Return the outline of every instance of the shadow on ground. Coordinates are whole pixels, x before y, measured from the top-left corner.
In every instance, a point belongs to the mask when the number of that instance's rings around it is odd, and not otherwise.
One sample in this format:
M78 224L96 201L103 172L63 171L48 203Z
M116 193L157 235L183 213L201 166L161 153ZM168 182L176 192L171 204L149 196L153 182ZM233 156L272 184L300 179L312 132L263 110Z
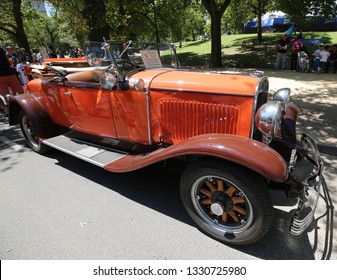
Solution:
M159 164L155 165L133 172L122 174L114 174L60 152L54 151L49 156L57 160L57 164L77 174L95 182L112 191L117 192L123 196L136 202L193 227L195 226L187 214L180 200L179 189L180 173L164 168ZM274 221L269 232L266 237L254 245L242 247L232 247L232 248L261 259L288 260L311 260L319 258L330 258L331 253L329 248L321 252L316 252L317 243L312 247L307 233L297 236L291 235L288 231L291 214L275 207ZM278 206L289 206L289 201L282 192L274 192L273 190L272 195L273 199ZM322 230L314 224L308 231L315 231L317 235ZM314 241L321 242L330 243L328 236L326 240ZM332 227L332 224L327 224L328 229ZM176 237L179 238L179 232Z

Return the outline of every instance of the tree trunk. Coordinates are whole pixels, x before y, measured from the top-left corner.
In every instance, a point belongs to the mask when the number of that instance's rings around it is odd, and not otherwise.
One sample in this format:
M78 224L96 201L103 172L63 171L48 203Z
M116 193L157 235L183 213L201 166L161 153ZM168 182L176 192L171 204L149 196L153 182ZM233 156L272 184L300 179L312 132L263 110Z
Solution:
M202 0L202 3L208 12L211 18L211 56L210 67L222 67L222 63L221 42L221 18L231 1L231 0L216 1L214 0Z
M160 43L159 31L158 29L157 16L156 7L155 0L151 1L154 3L152 3L153 5L154 21L155 34L156 38L156 43Z
M25 49L29 56L29 60L31 61L31 56L29 43L26 35L24 29L22 17L21 6L22 0L12 0L13 9L13 13L17 28L16 35L16 40L20 48L25 48Z
M257 32L258 42L262 42L263 38L262 40L262 13L261 9L258 9L257 14L258 21Z
M221 16L215 15L214 14L212 18L211 16L211 55L210 66L213 67L222 67L222 61L221 40Z
M89 32L88 37L89 41L95 41L102 42L104 37L109 40L110 32L110 26L106 22L105 17L106 19L106 12L104 0L94 0L96 1L88 0L84 0L85 7L83 13L85 17L86 22L89 28Z

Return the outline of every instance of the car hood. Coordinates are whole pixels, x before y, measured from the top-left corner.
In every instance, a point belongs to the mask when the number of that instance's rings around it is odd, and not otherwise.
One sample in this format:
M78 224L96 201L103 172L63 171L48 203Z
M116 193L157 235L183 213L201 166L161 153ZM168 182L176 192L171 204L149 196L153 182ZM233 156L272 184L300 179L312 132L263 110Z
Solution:
M170 90L192 92L201 92L219 94L228 94L239 95L254 96L257 86L261 79L247 75L234 74L216 73L191 71L179 70L164 68L160 69L154 69L146 70L135 74L129 79L131 87L137 79L143 79L147 88L149 84L151 90Z

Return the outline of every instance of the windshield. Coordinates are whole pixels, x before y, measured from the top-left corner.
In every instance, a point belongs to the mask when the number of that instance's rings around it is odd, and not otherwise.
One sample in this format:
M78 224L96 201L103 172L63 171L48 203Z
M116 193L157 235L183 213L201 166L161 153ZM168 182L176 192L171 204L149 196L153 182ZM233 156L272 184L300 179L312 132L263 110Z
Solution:
M98 42L89 42L85 43L85 54L90 65L95 66L102 66L115 65L120 68L123 64L120 62L127 62L136 67L145 69L170 67L168 68L178 68L179 64L176 53L175 48L173 44L165 44L149 43L129 41L125 42L117 41L107 41L106 43Z

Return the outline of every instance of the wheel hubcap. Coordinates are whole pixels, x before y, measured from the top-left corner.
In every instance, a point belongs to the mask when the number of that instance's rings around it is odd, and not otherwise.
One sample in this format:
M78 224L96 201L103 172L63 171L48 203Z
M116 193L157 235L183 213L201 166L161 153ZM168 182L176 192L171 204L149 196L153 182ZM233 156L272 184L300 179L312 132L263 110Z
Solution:
M203 220L212 225L226 232L236 232L243 231L251 224L253 215L252 214L252 208L250 202L240 188L233 183L225 179L226 178L205 176L198 179L193 186L192 191L192 195L196 198L193 202L195 208Z
M219 202L214 202L216 203L211 204L210 208L213 213L218 216L222 215L224 212L224 206L223 204Z
M219 216L224 214L224 212L228 212L233 211L234 207L234 204L231 198L223 191L216 191L212 193L211 197L212 203L210 207L211 211L216 215Z

